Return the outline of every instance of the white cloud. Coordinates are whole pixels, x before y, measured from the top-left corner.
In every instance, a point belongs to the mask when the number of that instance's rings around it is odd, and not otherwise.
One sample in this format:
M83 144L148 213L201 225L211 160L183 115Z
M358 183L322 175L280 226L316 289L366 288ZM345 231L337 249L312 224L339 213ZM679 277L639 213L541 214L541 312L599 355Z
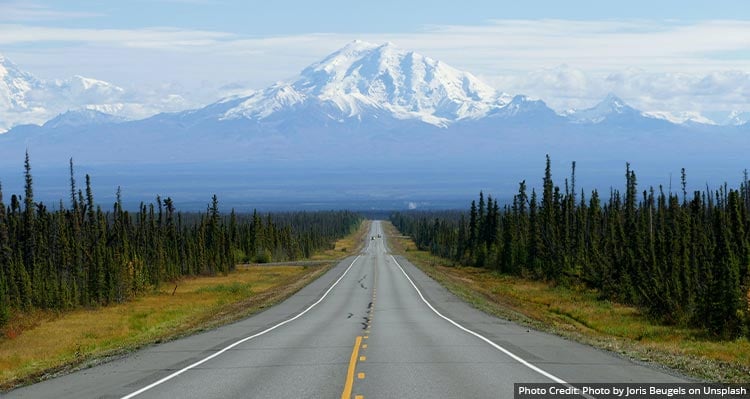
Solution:
M0 3L0 21L11 22L49 21L54 20L59 20L75 18L87 18L100 16L99 14L86 12L58 11L41 5L25 2L7 2L5 3Z
M207 48L216 44L223 39L230 38L234 35L228 33L196 30L187 30L172 28L122 29L76 29L32 26L17 24L1 24L0 29L0 45L35 43L68 42L91 44L102 44L120 47L127 47L158 48L168 50L179 50L185 47Z
M721 54L750 51L750 21L708 21L689 24L667 23L662 24L651 21L590 21L544 20L514 21L496 21L490 25L429 27L418 33L359 35L362 39L373 41L392 41L405 48L412 48L455 64L474 65L480 74L491 70L525 70L565 64L588 70L610 70L614 68L633 67L662 70L672 70L679 65L683 71L714 69L725 67L750 66L750 55L739 59L722 59ZM127 29L77 29L30 26L18 24L0 25L0 43L4 45L38 42L54 42L105 43L113 46L159 48L166 50L177 50L187 47L220 55L230 51L240 51L245 53L290 52L305 54L316 52L318 57L355 38L347 34L318 34L248 38L225 32L167 28Z
M512 74L490 79L493 84L513 93L522 93L543 99L552 107L559 111L575 108L581 109L593 106L609 93L614 93L636 108L646 111L666 112L682 112L686 111L710 113L718 111L750 110L750 74L738 70L717 71L705 73L652 72L641 69L628 68L608 73L589 72L563 65L554 68L537 70L522 74Z

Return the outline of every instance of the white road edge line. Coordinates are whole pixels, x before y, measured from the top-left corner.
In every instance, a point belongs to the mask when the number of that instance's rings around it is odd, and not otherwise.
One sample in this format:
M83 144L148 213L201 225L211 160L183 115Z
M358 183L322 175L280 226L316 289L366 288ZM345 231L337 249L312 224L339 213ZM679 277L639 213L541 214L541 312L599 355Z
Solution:
M203 359L189 365L151 384L121 398L122 399L130 399L180 375L181 374L206 362L243 343L257 337L265 334L297 319L305 314L325 299L331 291L345 276L360 257L361 257L360 253L352 262L344 272L318 300L303 311L295 316L258 333L240 340Z
M534 365L487 338L463 326L442 314L438 311L426 300L421 292L393 255L391 255L392 258L401 271L416 291L422 300L433 312L459 329L480 339L532 370L560 384L570 386L567 382L554 375L549 373Z

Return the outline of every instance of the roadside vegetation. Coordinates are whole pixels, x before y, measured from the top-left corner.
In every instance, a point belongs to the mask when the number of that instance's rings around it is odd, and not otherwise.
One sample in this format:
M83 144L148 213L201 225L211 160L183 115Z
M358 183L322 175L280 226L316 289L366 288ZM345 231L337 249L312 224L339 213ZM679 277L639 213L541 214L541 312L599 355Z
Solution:
M650 362L663 365L699 379L707 381L745 383L750 379L750 341L744 338L725 340L719 339L702 329L661 324L637 308L611 301L601 300L598 292L580 285L569 287L501 273L491 269L460 265L451 260L420 250L410 237L404 236L390 223L384 223L390 246L394 252L402 255L457 296L481 310L494 315L616 353L640 362Z
M176 211L173 199L156 197L155 203L141 205L136 213L123 209L119 191L112 210L106 212L94 201L90 177L86 175L84 191L77 188L72 160L70 166L69 207L61 201L51 209L41 202L35 202L30 162L27 154L25 165L25 188L23 196L11 195L9 206L5 206L0 186L0 327L9 321L15 313L38 309L45 309L61 311L123 303L160 286L187 276L214 276L232 271L237 263L287 261L310 257L316 252L333 248L335 240L356 230L363 218L353 212L304 212L260 215L257 211L251 214L220 213L218 198L214 195L205 213L183 213Z
M77 188L72 161L70 167L70 204L66 207L62 200L51 209L34 199L33 182L28 154L25 165L26 181L24 195L11 195L9 205L4 204L0 185L0 389L38 377L52 370L80 364L90 360L242 317L288 296L328 269L334 260L354 252L365 233L366 224L360 215L345 211L258 214L221 213L215 195L204 213L182 213L177 211L171 198L156 198L155 203L141 205L137 213L122 209L119 193L111 211L105 211L94 202L90 177L86 175L84 191ZM292 264L303 259L315 259L311 264ZM276 262L266 269L257 264ZM249 269L237 264L254 264Z
M296 266L267 266L242 269L216 277L186 277L174 285L170 284L128 302L105 307L58 312L38 309L15 315L4 328L4 335L0 340L0 388L7 389L19 383L31 382L45 374L61 371L104 357L117 355L151 342L157 342L222 323L256 311L269 302L274 302L295 288L309 281L325 269Z
M605 199L595 190L588 194L576 190L575 162L570 177L560 187L554 183L548 156L540 195L534 189L529 193L524 180L511 203L502 207L493 198L482 193L467 211L406 212L393 214L390 221L403 233L411 237L419 250L425 250L446 260L443 264L474 266L479 276L496 274L506 281L536 282L557 290L557 296L569 291L586 295L577 299L591 299L603 306L626 308L665 331L690 331L690 337L727 345L744 345L750 337L750 189L747 173L737 189L725 185L715 190L687 192L687 177L683 169L680 190L675 192L659 187L638 191L635 172L626 166L624 192L612 188ZM607 329L586 318L578 320L577 311L569 312L550 303L549 308L570 319L602 331ZM628 331L627 337L639 338L648 337L654 329L647 329L642 333ZM748 360L746 350L731 358ZM492 290L508 295L499 287Z
M105 361L149 344L170 340L196 332L232 322L248 316L285 299L330 269L339 259L356 253L362 245L360 240L369 229L369 223L362 222L352 234L336 241L335 246L340 249L330 257L316 252L314 266L274 264L270 265L260 264L238 265L236 269L224 275L206 276L187 276L153 289L130 301L109 306L76 309L68 311L33 309L15 314L1 330L0 343L0 391Z

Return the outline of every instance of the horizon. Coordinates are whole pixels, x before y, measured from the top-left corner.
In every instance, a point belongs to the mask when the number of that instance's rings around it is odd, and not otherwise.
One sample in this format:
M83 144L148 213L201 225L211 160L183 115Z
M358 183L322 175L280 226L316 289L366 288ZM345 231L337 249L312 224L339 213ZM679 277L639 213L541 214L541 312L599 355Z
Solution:
M632 162L646 186L664 184L684 166L696 187L736 181L746 166L750 105L750 15L726 12L735 2L727 1L701 7L647 8L644 2L619 6L597 5L571 17L569 5L495 5L432 7L424 13L409 13L386 2L367 12L366 23L356 24L358 11L326 4L296 8L295 19L285 19L290 4L248 6L234 1L171 0L119 5L81 1L65 3L17 1L0 5L0 52L20 68L48 81L39 85L32 79L0 83L0 131L8 124L43 124L69 108L91 108L139 123L72 114L45 127L21 126L11 135L0 134L5 184L16 179L16 159L30 148L33 162L44 174L64 176L69 156L84 165L100 166L102 199L112 198L117 184L135 195L132 201L150 200L157 192L200 205L214 191L227 201L261 201L303 190L313 205L339 198L358 206L363 199L380 205L382 198L396 199L402 205L469 198L481 189L509 199L519 181L539 178L538 161L547 153L567 170L567 161L579 161L582 182L599 189L620 185L624 161ZM262 88L322 62L356 39L373 44L393 43L399 50L369 57L367 52L338 60L352 68L305 74L298 88L270 90L250 99L144 120L151 115L197 109L233 92ZM407 167L429 165L402 175L397 168L361 186L355 173L332 185L342 164L366 173L374 162L395 162ZM704 124L711 109L674 116L668 108L684 111L709 107L749 111L731 120L726 114L721 127ZM249 171L232 179L207 174L202 168L225 172L222 162L233 162ZM535 102L512 102L503 93L541 99L551 110ZM411 52L425 56L419 69L407 62ZM123 165L141 165L138 176L117 170ZM604 101L611 100L591 112L568 113L565 104L584 111ZM169 166L193 162L190 173ZM273 178L293 188L282 194ZM179 180L150 177L167 174L177 172ZM264 14L266 26L249 23ZM441 181L456 169L466 174ZM199 186L192 184L190 175L203 176ZM261 12L244 19L241 10ZM371 66L360 74L354 63ZM398 83L388 90L388 80L396 76ZM378 15L396 15L381 23ZM269 176L248 169L264 169ZM358 153L358 147L376 150ZM161 165L150 171L145 164ZM613 92L623 103L608 97Z
M367 167L361 164L342 164L340 170L325 165L316 170L279 162L269 166L277 174L265 176L266 169L238 170L251 164L237 162L188 165L160 165L161 174L148 177L148 172L154 165L133 165L125 172L120 165L74 165L77 189L84 189L85 176L90 174L95 203L105 211L110 210L120 189L124 210L138 211L141 204L154 203L156 197L172 198L177 210L190 213L205 211L213 195L217 195L222 214L228 214L232 209L242 214L254 211L276 212L346 210L365 212L465 210L481 191L504 205L510 205L521 181L525 182L528 192L541 192L545 161L541 157L533 167L525 165L511 174L498 170L484 170L476 165L461 165L451 172L444 170L413 170L408 176L401 173L402 165L381 169L377 175L366 177ZM623 173L627 164L614 161L603 164L576 161L576 196L583 192L588 199L595 189L602 197L612 190L624 192L626 182ZM34 156L30 154L35 201L56 210L61 200L65 208L69 206L70 178L68 164L35 166ZM671 194L680 192L680 167L656 172L642 164L630 164L630 169L636 174L638 193L652 189ZM720 181L708 179L710 168L686 170L687 192L702 191L716 192L726 186L733 188L743 184L744 176L742 169ZM23 196L24 188L23 164L19 163L11 172L0 175L0 185L3 201L8 205L12 195ZM569 182L572 161L551 156L553 182L563 190ZM175 176L190 169L190 183L179 179L163 180L164 175ZM277 175L282 176L287 188L279 187ZM389 182L387 189L378 181L382 179ZM472 179L464 182L466 173L472 174ZM438 190L447 184L449 190ZM244 181L253 181L248 187Z

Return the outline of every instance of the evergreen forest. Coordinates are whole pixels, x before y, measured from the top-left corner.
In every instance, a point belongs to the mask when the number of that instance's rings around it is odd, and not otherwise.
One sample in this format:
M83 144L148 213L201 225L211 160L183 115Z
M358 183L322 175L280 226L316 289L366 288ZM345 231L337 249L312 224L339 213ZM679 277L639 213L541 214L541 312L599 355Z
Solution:
M98 306L125 301L164 282L177 280L183 276L213 275L232 271L237 263L249 261L264 262L293 260L308 257L317 251L332 248L335 240L355 230L362 220L360 215L346 211L279 213L262 215L257 212L250 214L220 213L218 198L214 195L204 213L178 213L172 199L156 197L155 203L141 204L137 212L123 209L119 188L116 201L107 212L93 199L90 176L86 175L84 188L78 188L71 159L69 203L61 201L52 208L34 199L33 182L28 153L25 163L25 186L23 196L13 194L6 205L0 185L0 326L7 321L14 310L26 310L32 308L65 310L80 307Z
M480 193L467 212L447 211L394 213L390 219L402 233L412 236L419 248L460 264L493 269L500 273L520 276L562 285L596 290L601 299L635 306L661 323L699 328L718 338L729 339L749 337L748 292L750 257L750 189L746 172L738 189L725 185L715 190L687 192L686 170L682 170L681 189L676 192L660 187L639 191L635 172L626 166L624 192L614 189L603 195L597 191L576 193L575 161L562 187L554 184L548 155L540 194L533 189L529 192L525 181L521 182L512 202L502 205L490 196Z

